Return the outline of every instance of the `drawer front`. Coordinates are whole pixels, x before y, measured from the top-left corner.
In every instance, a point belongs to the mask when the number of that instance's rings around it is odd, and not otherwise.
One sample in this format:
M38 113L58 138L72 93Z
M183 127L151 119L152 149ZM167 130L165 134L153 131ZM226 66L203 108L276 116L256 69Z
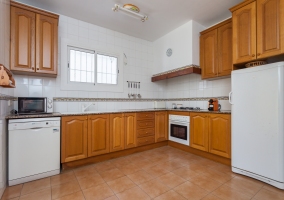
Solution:
M149 137L138 138L137 141L137 146L141 146L149 144L155 143L155 137L153 136L147 136Z
M137 120L141 120L154 119L155 117L155 113L153 112L140 112L139 114L138 112L136 116Z
M153 128L149 128L147 129L143 129L137 130L137 137L144 137L148 136L155 135L155 129Z
M136 123L137 129L155 128L153 127L155 127L155 123L154 120L148 121L150 120L147 120L143 121L137 121L137 125Z

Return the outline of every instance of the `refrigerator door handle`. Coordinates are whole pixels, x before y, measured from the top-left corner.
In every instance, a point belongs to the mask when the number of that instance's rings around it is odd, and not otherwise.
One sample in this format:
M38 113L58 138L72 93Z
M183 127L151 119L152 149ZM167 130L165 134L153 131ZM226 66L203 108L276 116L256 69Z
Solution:
M232 90L229 94L229 102L232 106L233 104L231 100Z

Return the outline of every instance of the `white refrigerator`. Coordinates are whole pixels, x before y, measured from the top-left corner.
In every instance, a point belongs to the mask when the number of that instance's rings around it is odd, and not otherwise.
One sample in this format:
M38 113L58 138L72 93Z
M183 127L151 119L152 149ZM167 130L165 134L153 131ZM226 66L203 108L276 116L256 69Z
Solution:
M229 96L229 100L232 105L232 171L241 174L260 180L281 189L284 189L284 62L279 62L271 64L249 68L233 71L231 76L232 86L232 90Z

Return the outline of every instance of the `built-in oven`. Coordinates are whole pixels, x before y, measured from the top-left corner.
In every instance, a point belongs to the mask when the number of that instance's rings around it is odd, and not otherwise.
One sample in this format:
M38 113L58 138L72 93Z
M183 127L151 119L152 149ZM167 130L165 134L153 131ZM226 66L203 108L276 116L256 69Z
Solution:
M189 146L190 144L190 118L189 116L173 115L169 115L169 140L172 141Z

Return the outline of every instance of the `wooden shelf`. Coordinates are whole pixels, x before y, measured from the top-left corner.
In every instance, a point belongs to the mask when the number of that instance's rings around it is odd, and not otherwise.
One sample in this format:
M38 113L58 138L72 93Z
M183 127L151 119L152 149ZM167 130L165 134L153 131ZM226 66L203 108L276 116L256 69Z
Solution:
M173 70L172 70L165 72L157 74L152 76L151 80L154 82L158 81L172 78L185 75L194 73L197 74L201 74L201 68L198 66L194 65L191 65L184 67Z
M15 81L13 77L13 75L10 70L7 69L4 65L0 64L0 86L8 88L15 88Z

